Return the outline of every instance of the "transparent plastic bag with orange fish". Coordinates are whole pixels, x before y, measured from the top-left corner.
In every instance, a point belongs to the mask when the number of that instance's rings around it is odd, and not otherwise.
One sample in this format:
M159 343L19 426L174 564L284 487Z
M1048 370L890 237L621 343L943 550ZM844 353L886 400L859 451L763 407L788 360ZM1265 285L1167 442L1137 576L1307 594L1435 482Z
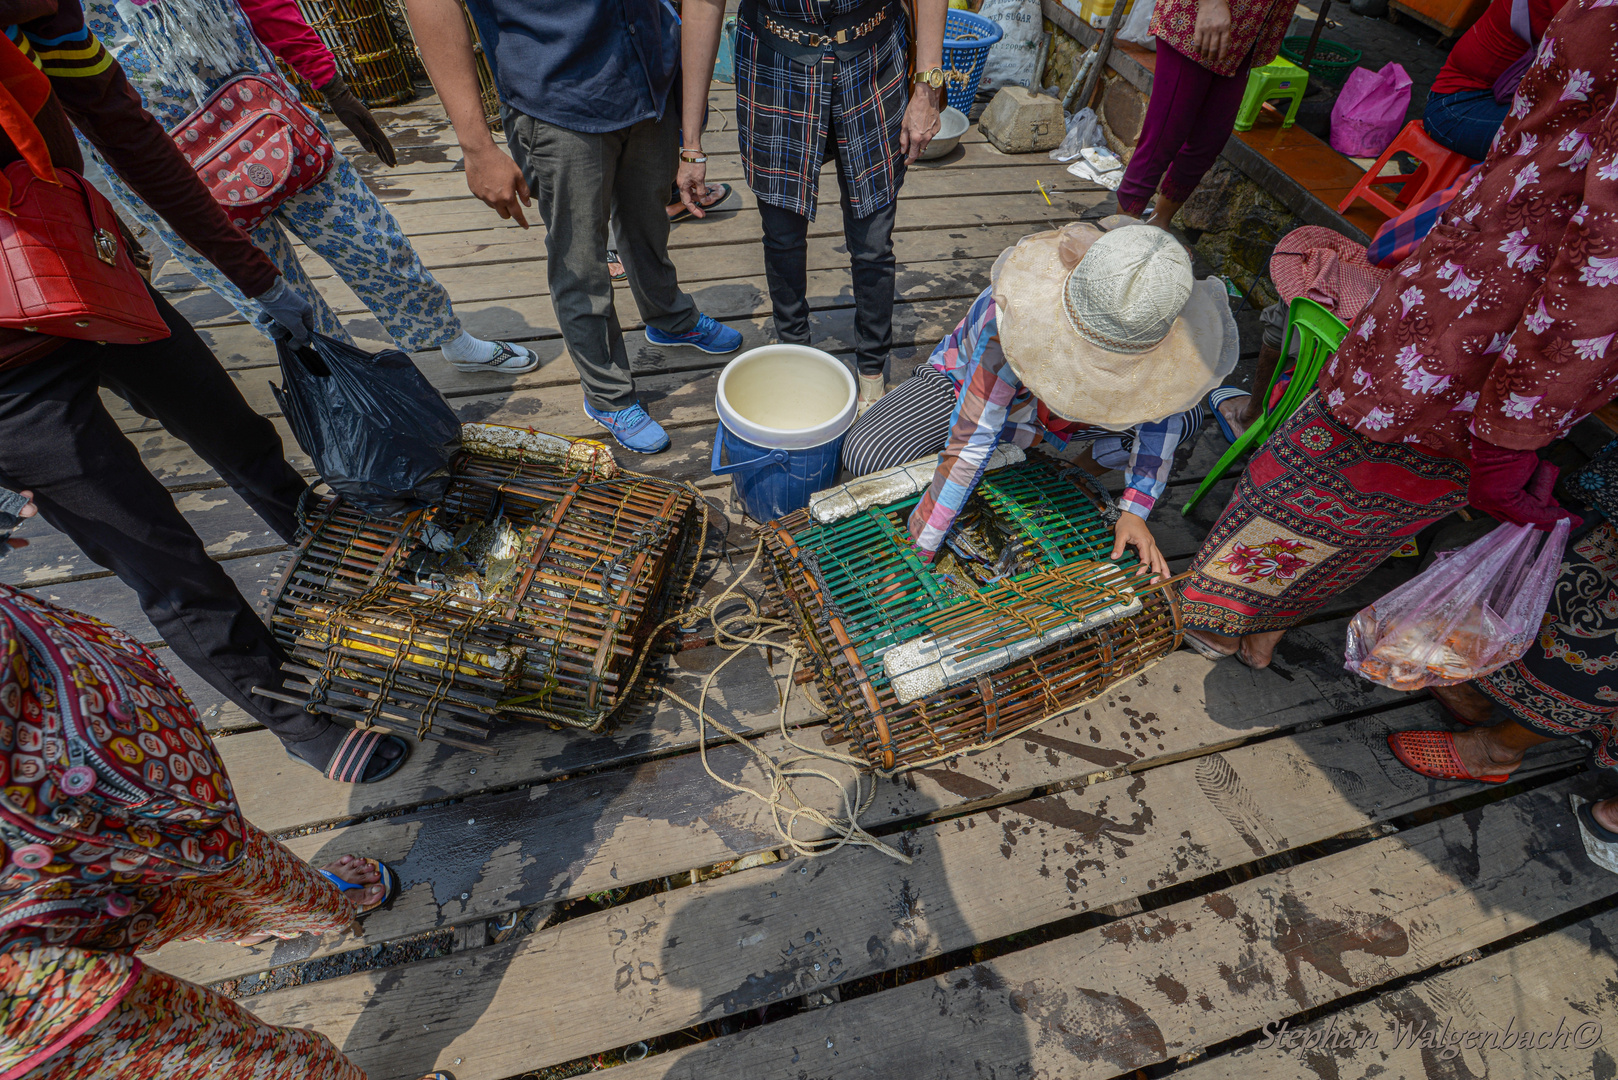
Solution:
M1345 668L1369 680L1397 690L1410 691L1437 685L1455 685L1489 673L1522 656L1538 630L1559 571L1570 525L1564 518L1548 534L1527 525L1502 525L1473 543L1440 559L1420 574L1358 613L1348 627Z

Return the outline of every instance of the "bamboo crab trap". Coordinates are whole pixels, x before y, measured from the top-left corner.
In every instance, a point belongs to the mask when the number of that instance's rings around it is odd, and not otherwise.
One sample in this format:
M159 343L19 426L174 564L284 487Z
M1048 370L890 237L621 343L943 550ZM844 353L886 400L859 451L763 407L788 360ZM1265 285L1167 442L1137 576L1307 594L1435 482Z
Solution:
M388 14L381 0L296 0L301 13L335 57L345 81L366 106L377 107L400 104L411 100L416 95L406 58L415 51L411 41L408 54L396 39ZM321 95L282 61L282 73L292 82L307 105L323 111L331 111Z
M665 612L683 602L700 556L706 510L689 485L620 471L605 445L494 425L468 424L443 503L396 519L371 518L337 499L328 499L308 520L309 533L294 551L271 591L273 632L294 660L285 670L302 682L257 693L369 725L378 724L475 750L495 717L528 718L599 731L629 697Z
M921 562L908 542L907 519L932 473L932 462L910 467L912 495L874 505L849 493L860 485L879 488L893 478L886 473L816 496L810 507L761 528L772 574L765 579L811 654L814 679L835 726L871 765L888 772L991 743L1094 697L1179 647L1178 600L1172 588L1133 588L1134 557L1112 563L1113 534L1102 502L1057 461L1038 455L986 473L953 530L948 547L930 568Z

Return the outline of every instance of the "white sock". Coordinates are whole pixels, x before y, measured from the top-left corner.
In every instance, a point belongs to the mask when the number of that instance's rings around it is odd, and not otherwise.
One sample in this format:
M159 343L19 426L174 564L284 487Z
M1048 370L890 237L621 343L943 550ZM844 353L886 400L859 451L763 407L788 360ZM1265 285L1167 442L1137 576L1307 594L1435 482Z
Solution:
M441 350L447 359L453 362L486 362L494 358L499 348L497 343L476 338L463 329L457 338L441 346Z

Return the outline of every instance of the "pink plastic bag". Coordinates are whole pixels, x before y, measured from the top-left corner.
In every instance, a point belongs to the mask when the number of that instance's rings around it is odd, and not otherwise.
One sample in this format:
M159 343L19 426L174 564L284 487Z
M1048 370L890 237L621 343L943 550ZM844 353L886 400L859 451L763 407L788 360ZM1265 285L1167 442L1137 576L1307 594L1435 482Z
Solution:
M1570 524L1565 518L1548 535L1529 526L1501 526L1473 543L1436 561L1425 571L1355 615L1348 629L1345 668L1367 679L1396 690L1411 691L1430 686L1459 684L1497 669L1522 656L1538 630L1559 572Z
M1357 66L1349 75L1334 105L1331 116L1330 145L1349 157L1379 157L1403 127L1411 99L1411 79L1399 62L1391 62L1375 73Z

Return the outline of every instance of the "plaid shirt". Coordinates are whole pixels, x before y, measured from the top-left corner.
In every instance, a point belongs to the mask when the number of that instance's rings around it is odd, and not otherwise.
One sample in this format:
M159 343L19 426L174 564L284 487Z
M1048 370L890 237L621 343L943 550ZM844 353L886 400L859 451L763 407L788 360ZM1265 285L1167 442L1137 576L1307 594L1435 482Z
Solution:
M1000 441L1026 449L1041 441L1060 452L1073 440L1096 440L1096 462L1111 467L1124 467L1127 488L1119 501L1120 508L1146 519L1167 485L1176 447L1201 425L1201 406L1121 432L1063 421L1064 432L1053 431L1040 416L1040 402L1024 386L1003 355L997 334L997 312L990 288L982 292L953 332L936 347L929 362L955 383L958 399L949 440L929 488L908 519L909 533L917 549L929 560L940 548L967 499L980 480L989 456Z
M908 101L906 28L899 4L894 2L884 23L870 34L871 50L854 60L840 61L827 49L821 62L809 68L777 54L742 22L737 24L735 54L739 145L746 178L759 200L815 219L819 173L826 156L826 138L835 123L840 180L857 219L886 208L897 196L903 169L899 143L901 123ZM859 8L865 0L757 0L760 9L804 23L819 25Z

